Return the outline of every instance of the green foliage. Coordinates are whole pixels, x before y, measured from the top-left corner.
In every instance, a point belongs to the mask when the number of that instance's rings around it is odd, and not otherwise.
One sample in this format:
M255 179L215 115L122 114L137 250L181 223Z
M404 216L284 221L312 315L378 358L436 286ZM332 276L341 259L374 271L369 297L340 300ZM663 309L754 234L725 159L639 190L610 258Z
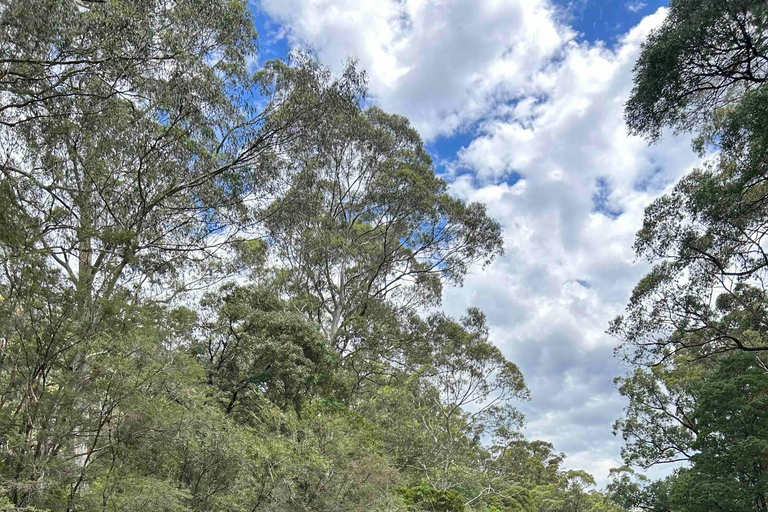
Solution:
M399 492L403 498L409 512L423 511L436 512L465 512L465 507L462 495L458 492L453 490L437 490L426 485L422 485L417 487L403 488L399 489Z
M634 93L626 107L630 128L655 136L663 125L700 132L696 145L703 156L711 146L719 150L703 166L682 179L669 194L661 197L647 208L642 229L638 233L635 246L637 254L657 263L651 273L637 285L625 317L616 318L610 330L636 350L629 358L637 362L657 362L680 351L698 358L731 350L758 352L768 351L763 320L765 316L765 239L766 199L765 173L768 99L765 87L766 19L768 12L763 2L745 1L686 1L671 1L669 18L648 39L636 68Z
M418 306L439 304L442 282L460 283L470 264L479 261L486 263L503 251L499 224L487 216L483 204L467 204L449 195L445 181L435 176L432 162L419 135L402 116L388 114L375 107L363 108L358 104L324 116L318 126L285 148L281 165L288 180L287 191L271 205L266 224L273 251L282 263L277 274L277 284L307 316L317 323L343 358L353 353L363 356L375 349L366 345L360 330L379 320L377 312L396 306L398 310L411 311Z
M677 365L668 364L649 368L638 367L631 375L615 380L619 385L619 392L630 401L624 418L615 422L614 433L621 432L626 443L621 453L626 463L647 468L655 464L688 461L693 452L692 445L698 432L691 417L696 400L693 388L706 372L709 362L693 366L685 363L684 359L680 357Z
M593 477L585 472L571 470L558 475L552 483L537 488L534 493L534 498L538 512L579 512L599 509L595 505L603 505L602 495L589 493L586 488L596 485Z
M206 368L208 383L218 387L222 393L221 401L227 415L239 408L252 409L264 398L281 407L293 406L299 413L303 396L311 396L318 387L328 383L336 354L328 349L324 337L303 316L291 310L272 290L255 287L240 287L228 285L206 296L203 303L214 320L203 325L206 335L192 345L191 349L200 359Z
M670 492L676 478L674 475L670 477L656 481L651 481L642 474L638 474L628 466L611 469L610 480L607 490L613 502L618 504L628 510L646 510L650 512L670 512L672 508Z
M305 58L294 69L274 62L255 75L248 73L247 62L255 56L255 33L247 5L238 1L181 1L169 5L163 1L96 2L27 0L6 2L2 11L4 77L2 92L9 98L0 115L4 143L1 157L3 202L13 226L25 233L26 251L42 251L65 275L80 302L112 297L122 286L134 290L138 280L166 299L188 287L220 278L225 245L258 220L277 171L271 163L273 150L316 123L323 107L351 101L361 80L351 70L338 83L331 83L325 71ZM40 22L40 11L56 23Z
M768 12L764 3L758 0L672 0L669 5L669 12L663 24L648 37L635 67L635 84L626 109L627 124L632 132L646 135L653 139L658 138L664 125L684 130L694 128L711 118L718 107L729 104L740 95L762 85L766 78L765 60L768 53L768 39L766 35Z
M580 510L606 510L596 494L583 491L590 478L561 469L562 456L546 443L526 441L519 432L523 420L514 402L529 397L521 371L491 343L483 313L473 308L461 319L419 313L439 304L443 284L459 284L473 263L488 263L503 250L500 228L480 204L467 204L448 193L418 135L405 118L364 106L365 76L351 62L338 78L308 54L294 54L290 62L270 61L254 72L256 37L247 2L227 0L5 0L0 2L0 343L0 510L82 511L371 512L442 511L531 512L566 495L579 496Z
M665 433L659 420L642 427L647 432L656 433L657 453L664 452L657 447L668 447L678 455L683 454L690 464L677 472L671 477L654 483L626 468L614 471L609 488L615 501L630 509L636 508L658 512L672 511L681 512L708 510L731 510L735 511L764 510L768 491L765 468L768 449L768 432L766 428L766 400L768 396L768 382L765 371L751 354L735 353L719 359L716 366L698 378L688 381L687 390L691 404L686 410L668 411L669 417L677 416L680 422L685 422L689 435L674 445L675 438ZM646 445L630 448L630 454L647 453L650 449L650 434ZM645 466L664 460L650 460L643 460Z
M767 220L765 175L768 105L765 62L768 49L768 11L764 2L745 0L710 1L672 0L667 20L649 36L635 69L635 86L625 112L630 131L656 140L664 127L697 132L694 148L707 160L646 209L643 226L636 238L635 251L656 265L635 289L625 316L616 318L609 329L623 341L621 353L635 367L631 374L619 380L620 392L630 400L625 417L616 423L626 442L623 454L626 463L644 467L677 461L687 463L668 478L653 483L625 468L616 471L609 487L615 501L630 509L661 512L766 510L765 466L768 435L764 427L766 367L765 355L768 350L765 237Z
M706 376L696 387L697 404L694 410L694 420L699 434L691 447L696 451L691 458L692 466L680 472L673 488L673 497L678 509L685 512L697 510L731 510L735 512L758 510L765 510L768 504L768 472L765 468L768 458L768 380L764 369L757 364L754 357L748 354L733 354L723 359L716 370Z

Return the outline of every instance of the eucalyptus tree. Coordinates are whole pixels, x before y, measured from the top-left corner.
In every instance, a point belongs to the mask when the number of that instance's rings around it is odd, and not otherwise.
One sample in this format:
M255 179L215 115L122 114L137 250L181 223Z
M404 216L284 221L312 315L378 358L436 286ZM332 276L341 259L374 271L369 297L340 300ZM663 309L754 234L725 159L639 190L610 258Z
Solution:
M441 407L440 416L444 425L451 425L453 416L468 410L466 420L471 428L477 426L491 434L498 428L511 433L522 421L522 417L512 404L512 400L525 400L530 396L522 374L517 366L505 358L500 349L489 341L489 332L484 314L476 308L470 308L465 315L458 321L441 314L434 314L423 322L417 321L413 329L415 333L414 354L410 355L414 370L435 390Z
M440 302L442 284L460 282L473 263L486 263L503 251L500 229L480 205L453 198L407 119L365 105L365 77L351 63L337 79L310 56L295 54L291 62L272 61L257 67L256 36L246 2L238 0L0 0L0 507L17 509L135 511L415 510L438 506L481 511L534 510L533 489L562 477L558 457L537 443L525 446L518 431L522 418L511 402L528 397L522 374L490 341L483 314L474 309L458 322L440 313L417 316Z
M629 511L641 510L651 512L672 512L671 490L676 478L674 473L664 479L652 481L644 475L636 472L628 466L623 466L611 469L609 475L610 480L607 486L607 490L613 501L619 504Z
M620 393L629 400L624 417L614 424L614 434L621 433L625 443L622 453L623 458L626 463L647 469L655 465L688 462L695 451L692 447L698 435L698 430L692 419L696 399L693 389L695 382L707 372L704 366L692 367L682 361L679 367L659 366L652 368L638 368L630 375L616 380Z
M405 366L389 373L373 386L375 390L368 399L357 404L354 408L379 427L385 448L393 463L406 478L408 499L448 499L443 493L459 488L467 506L481 510L483 505L493 499L526 502L522 488L511 491L522 477L511 466L495 462L497 455L485 445L484 439L513 436L519 429L522 418L512 402L527 398L528 392L519 369L504 358L499 349L489 342L484 316L478 310L470 310L460 322L440 314L434 314L425 319L414 318L410 327L410 342L404 356Z
M648 510L738 510L748 482L763 477L734 471L726 452L742 444L741 435L759 444L765 436L746 403L723 412L731 398L720 394L721 404L704 398L719 386L749 397L746 387L737 392L736 380L765 379L768 348L767 295L768 261L765 251L768 215L765 175L768 98L765 84L768 73L768 11L764 2L748 0L708 1L672 0L666 20L648 37L635 68L634 87L625 112L630 132L658 140L664 128L695 133L694 148L705 161L646 209L643 225L636 238L635 252L655 265L634 289L625 315L615 318L609 330L623 341L620 353L635 367L632 373L619 380L620 392L630 399L624 418L615 424L625 440L624 461L643 467L679 461L687 466L670 479L650 484L634 481L625 475L619 479L637 500L633 507ZM736 424L746 420L751 426L736 435L719 421L727 417ZM743 453L744 463L761 466L760 455ZM738 355L752 362L736 371ZM706 501L727 488L721 502ZM718 417L708 426L702 421L704 417ZM758 497L750 506L761 507Z
M247 8L241 2L80 2L73 0L62 2L11 2L3 9L4 51L4 120L2 169L8 196L9 220L19 213L30 219L9 224L9 230L18 230L62 270L83 301L111 295L129 280L131 291L152 289L167 294L188 283L188 265L207 261L238 227L246 227L258 220L258 209L275 174L268 155L318 118L320 105L344 88L331 85L326 71L307 58L296 68L273 62L253 75L247 65L255 56L255 31ZM49 26L37 13L46 12L57 21Z
M570 470L559 476L555 482L538 490L536 498L537 511L542 512L585 512L591 509L590 497L585 488L595 486L595 479L584 471Z
M768 112L765 84L768 61L768 12L763 2L741 0L696 2L683 0L671 2L669 16L648 38L635 68L635 86L625 112L630 131L657 138L663 126L698 132L695 146L707 159L703 166L682 179L670 194L663 196L647 208L642 230L638 233L635 248L638 254L658 264L638 285L631 300L626 318L618 318L611 330L655 361L687 348L701 356L736 349L757 353L766 351L765 281L768 262L764 250L767 219L765 177L766 148L765 141Z
M226 275L228 245L240 231L257 226L280 169L272 165L276 151L315 124L325 108L354 101L362 79L351 67L338 81L311 58L299 57L293 66L273 61L254 73L250 68L256 57L256 34L247 4L237 1L159 1L4 0L0 5L0 257L0 338L2 445L1 486L19 507L40 502L57 509L74 510L109 468L101 463L104 456L127 457L124 442L137 443L136 437L115 437L121 419L150 414L140 397L169 396L162 366L180 360L180 348L189 342L192 313L167 304L184 298L181 293ZM157 327L178 315L186 318L183 329ZM149 415L142 435L153 431ZM64 502L46 502L51 496L65 496Z
M281 262L277 275L280 286L293 300L296 307L320 326L329 341L343 357L362 349L360 334L377 315L409 312L420 306L436 305L440 302L442 282L459 283L472 263L489 261L503 250L499 224L487 216L483 205L476 203L467 204L449 194L446 182L435 175L435 170L419 136L404 117L388 114L375 107L363 108L359 103L355 109L341 109L324 117L311 133L286 146L282 164L290 178L289 188L275 203L266 223L273 252Z

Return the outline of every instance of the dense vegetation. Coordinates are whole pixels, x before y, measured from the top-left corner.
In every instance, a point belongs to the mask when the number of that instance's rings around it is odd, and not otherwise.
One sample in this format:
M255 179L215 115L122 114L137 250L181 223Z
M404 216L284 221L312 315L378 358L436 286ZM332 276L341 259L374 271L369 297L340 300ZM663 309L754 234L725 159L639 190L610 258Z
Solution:
M483 312L473 308L457 319L439 312L443 285L459 285L471 266L487 264L504 251L500 229L481 205L453 198L407 119L367 105L365 75L352 62L336 77L310 54L295 53L289 62L271 61L258 68L256 33L245 2L229 0L0 0L0 510L79 511L215 511L652 512L768 511L768 260L764 238L768 232L768 89L768 5L759 0L672 0L668 17L650 36L635 67L635 86L625 112L630 131L656 141L666 128L697 133L696 147L706 162L649 206L634 248L654 265L632 294L627 314L610 325L631 372L616 381L629 406L615 428L623 437L625 466L613 470L607 493L596 491L590 474L563 468L564 455L546 442L524 439L516 403L529 397L522 373L491 343ZM651 482L641 469L677 462L669 478Z
M561 469L563 456L547 443L523 439L515 401L528 398L522 374L489 340L483 312L472 308L459 320L438 312L443 284L459 284L471 265L488 263L503 250L500 229L480 204L467 204L448 194L417 134L405 119L365 105L365 77L352 63L336 78L310 55L295 54L291 62L272 61L255 71L256 35L245 2L226 0L3 0L0 4L0 384L0 510L103 511L617 511L586 473Z
M635 87L626 109L627 122L633 132L657 139L665 127L697 133L696 145L706 163L683 178L671 192L647 207L644 224L636 239L636 253L654 263L653 269L635 288L626 316L615 319L610 330L623 340L622 354L635 370L619 380L620 392L630 400L626 415L615 425L626 441L624 453L626 464L647 468L657 464L681 463L669 478L653 482L628 468L616 469L611 487L617 500L629 508L657 512L768 511L768 307L766 238L768 222L768 190L766 180L768 140L768 4L753 0L672 0L666 22L650 36L635 67Z

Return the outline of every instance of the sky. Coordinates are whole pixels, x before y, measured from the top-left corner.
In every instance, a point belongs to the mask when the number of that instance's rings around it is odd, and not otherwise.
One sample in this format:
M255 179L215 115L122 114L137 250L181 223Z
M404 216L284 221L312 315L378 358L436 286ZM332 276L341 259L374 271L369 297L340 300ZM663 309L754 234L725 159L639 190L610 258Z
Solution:
M505 255L486 268L474 268L462 287L445 290L442 307L450 314L460 317L467 307L478 306L486 312L493 342L521 368L531 392L531 401L519 404L526 418L526 437L548 441L567 455L566 467L588 470L604 486L610 468L620 465L621 438L612 434L612 423L621 416L625 405L612 380L627 370L613 354L618 341L605 333L609 321L623 311L634 285L650 267L632 253L634 234L641 227L644 208L698 163L688 138L669 134L654 145L627 134L622 111L632 86L632 69L644 39L665 17L664 1L645 0L251 0L260 39L260 59L284 57L292 46L312 47L324 63L339 71L348 57L354 57L369 75L371 101L387 111L407 116L422 135L440 173L449 182L452 193L466 200L483 202L504 229Z

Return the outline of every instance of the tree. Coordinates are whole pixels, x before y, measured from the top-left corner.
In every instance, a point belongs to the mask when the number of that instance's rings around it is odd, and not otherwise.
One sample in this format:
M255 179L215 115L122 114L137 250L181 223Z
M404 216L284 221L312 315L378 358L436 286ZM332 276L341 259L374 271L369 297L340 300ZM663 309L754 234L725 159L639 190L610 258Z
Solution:
M697 401L694 417L699 433L692 447L696 452L691 457L692 466L680 472L673 488L673 498L678 509L684 512L724 510L741 511L768 510L768 380L763 369L750 354L737 353L724 358L715 370L697 384Z
M550 444L525 441L519 430L523 420L512 401L528 397L522 373L491 342L483 313L473 308L460 320L424 310L439 305L443 284L459 284L473 263L488 263L503 250L500 229L479 204L467 204L448 193L418 135L405 119L365 105L365 75L352 63L336 78L310 54L294 53L288 62L271 61L256 69L256 35L246 2L238 0L0 0L0 509L64 511L283 512L449 510L487 512L534 512L537 489L570 479ZM599 494L583 492L578 501L605 511Z
M698 400L693 389L699 379L709 370L704 364L689 365L681 355L676 361L650 368L638 367L631 375L615 380L619 385L619 392L629 400L624 417L614 424L614 434L621 433L625 442L622 454L625 464L649 468L655 465L690 461L695 450L693 446L699 432L692 412Z
M212 321L204 326L206 332L192 348L206 367L208 382L223 391L222 404L227 415L244 402L257 402L245 407L245 411L258 410L260 400L266 399L273 404L284 407L292 405L299 413L303 398L312 396L321 379L330 379L330 372L333 366L333 353L328 349L324 338L310 322L287 306L272 290L256 287L240 287L230 284L206 296L204 303L211 311Z
M190 278L207 279L216 276L214 260L231 236L259 219L258 209L275 175L270 165L270 150L296 137L301 128L316 121L320 108L358 87L350 70L345 85L329 83L326 71L307 58L293 68L275 62L251 76L245 62L255 54L255 31L246 7L238 2L176 2L171 9L156 1L78 3L74 0L53 3L62 20L51 27L30 19L47 6L13 1L3 12L3 26L13 41L25 41L7 49L5 94L22 98L17 105L10 102L2 159L3 183L9 220L21 214L26 220L10 223L62 270L82 303L112 296L120 286L151 288L165 297L189 285Z
M126 308L88 339L82 358L51 345L50 323L34 324L24 314L36 312L34 308L16 301L15 308L0 315L1 332L9 334L3 338L0 411L2 430L2 463L0 467L0 486L18 508L34 505L55 510L77 510L96 493L106 502L113 489L96 487L127 470L136 475L136 454L146 447L166 444L184 409L194 402L195 383L199 376L185 355L172 346L192 326L187 311L151 306ZM145 485L162 484L143 472ZM38 356L54 350L43 365Z
M293 67L275 61L251 75L247 61L255 56L255 33L247 6L240 2L153 2L8 1L0 9L0 93L4 100L0 116L0 201L3 223L0 233L0 313L2 356L2 485L17 506L45 503L57 510L79 509L106 472L127 462L135 436L114 437L126 419L152 431L159 420L143 400L179 402L172 385L160 377L170 364L187 361L177 375L195 374L197 367L179 352L190 341L194 312L177 307L182 292L230 275L225 259L236 233L257 221L274 177L273 150L313 124L326 105L348 102L358 93L361 76L351 70L337 82L311 58L300 58ZM198 383L180 378L177 384L193 393ZM144 473L141 485L160 488ZM102 464L110 454L112 466Z
M635 356L658 360L683 350L697 357L732 350L766 352L765 337L765 275L768 259L763 249L766 219L765 167L768 103L764 86L768 35L765 3L752 1L703 2L682 0L671 2L669 16L659 29L650 34L635 68L635 86L625 112L630 130L657 139L663 126L700 133L696 145L703 157L712 146L718 150L704 165L681 180L671 194L663 196L647 208L643 227L636 237L636 254L659 264L637 285L629 305L629 316L616 319L610 330L639 351Z
M499 349L490 343L484 315L472 308L460 323L441 314L431 315L427 320L413 319L411 343L406 356L406 370L391 371L393 378L373 395L373 399L359 406L365 415L384 427L383 438L398 467L414 471L434 489L452 489L461 480L466 481L466 473L478 470L489 456L480 440L484 435L505 434L518 430L522 422L522 415L513 407L512 400L527 398L528 392L519 369L504 358ZM488 486L490 479L480 484L480 489Z
M674 474L666 478L656 481L651 481L645 476L637 473L628 466L610 469L610 480L607 489L612 501L631 511L640 510L650 512L672 512L672 507L670 492L676 478Z
M766 494L768 487L766 476L766 453L768 449L768 434L765 427L766 401L768 386L764 371L753 356L747 353L739 352L720 357L716 366L688 382L688 391L692 405L683 420L696 435L685 438L687 466L679 469L668 478L653 482L625 467L612 471L612 481L609 487L615 501L629 508L657 512L679 511L683 512L725 510L741 511L754 510L766 510ZM658 452L670 445L657 436Z
M401 490L404 501L409 511L450 512L465 512L465 507L463 497L459 492L451 490L437 490L428 486L418 486L420 487L406 488Z
M341 110L325 116L312 132L287 146L282 164L289 179L288 190L273 205L266 221L272 251L280 259L278 283L292 299L297 308L318 324L342 357L365 350L362 334L379 313L386 314L394 307L396 311L411 311L416 307L439 304L442 282L460 283L470 264L477 261L488 262L503 250L499 224L489 218L480 203L466 204L448 194L446 182L435 176L432 163L418 134L403 117L387 114L375 107L363 108L359 105L351 110Z
M738 102L741 95L763 86L768 72L768 44L767 30L768 12L764 3L758 0L672 0L669 5L669 11L662 25L648 36L634 70L634 87L626 107L626 120L631 133L647 135L651 140L660 137L662 128L668 125L680 130L696 129L710 120L718 108Z
M537 493L537 510L541 512L585 512L590 509L590 500L585 488L595 485L594 478L585 472L570 470L559 476L555 483L542 487Z
M635 252L655 265L634 289L626 316L615 318L609 330L623 341L620 352L636 369L620 381L620 392L630 399L625 418L615 424L625 437L624 462L644 466L679 461L689 464L662 481L650 482L621 473L613 483L615 497L627 507L657 511L760 509L759 475L760 457L742 450L738 462L728 456L749 442L760 444L766 435L752 424L756 412L746 403L736 404L739 392L749 402L752 391L735 391L739 382L754 379L747 387L760 389L766 375L766 255L764 251L767 216L765 174L768 104L765 87L768 32L765 3L737 0L723 2L674 0L664 23L648 37L635 68L635 85L625 112L630 131L656 141L665 127L697 133L693 146L705 160L701 167L686 175L669 193L653 202L646 210L643 226L636 237ZM735 427L747 420L751 427L735 432L719 422L726 420ZM749 465L749 470L733 470L742 463Z

